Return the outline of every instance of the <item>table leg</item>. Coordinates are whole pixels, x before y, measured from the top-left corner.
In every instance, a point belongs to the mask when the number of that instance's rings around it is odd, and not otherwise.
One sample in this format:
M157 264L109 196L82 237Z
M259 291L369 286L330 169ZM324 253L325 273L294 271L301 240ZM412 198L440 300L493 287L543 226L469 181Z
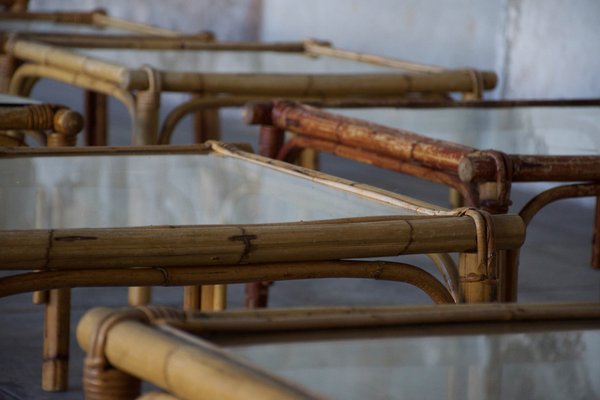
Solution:
M593 240L592 245L592 260L591 264L593 268L600 269L600 197L596 197L595 219Z
M130 287L128 293L128 304L131 306L140 306L149 304L151 300L151 288L147 287Z
M207 108L194 113L193 117L194 129L194 143L202 143L208 140L220 140L220 125L219 108ZM195 97L206 97L202 94L196 94Z
M46 391L59 391L66 390L68 386L69 335L70 331L70 288L50 290L48 300L45 307L44 336L42 377L42 388Z
M91 146L107 146L107 128L108 100L106 95L94 91L86 90L84 99L85 109L84 128L86 145Z

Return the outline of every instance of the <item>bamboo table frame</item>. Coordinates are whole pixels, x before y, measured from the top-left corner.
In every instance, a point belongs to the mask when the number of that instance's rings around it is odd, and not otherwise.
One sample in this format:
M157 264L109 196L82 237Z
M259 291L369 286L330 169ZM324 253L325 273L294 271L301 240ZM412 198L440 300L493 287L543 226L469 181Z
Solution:
M292 162L297 156L299 149L309 148L330 153L418 177L449 186L459 192L469 206L480 207L494 213L507 212L510 204L511 182L580 182L550 189L533 198L520 212L526 224L546 205L559 199L600 195L600 155L532 155L510 154L495 150L480 150L468 145L428 137L426 131L419 134L327 112L287 101L275 101L271 103L247 105L245 118L249 124L261 124L261 146L269 156ZM495 108L592 106L600 107L600 99L587 100L497 101L436 102L422 101L372 101L342 102L347 107L431 108L435 110L464 108L491 109ZM507 278L511 283L506 286L505 301L515 301L517 295L518 253L508 252ZM597 204L592 262L595 267L600 266L600 208ZM285 131L294 132L295 136L285 144L283 136Z
M80 114L63 106L37 102L29 99L0 94L0 146L24 146L25 142L23 131L27 131L35 136L40 143L51 147L75 145L77 137L83 126L83 119Z
M577 372L576 362L584 377L591 350L574 351L563 342L553 347L551 335L567 339L582 332L588 334L584 343L597 343L600 329L600 307L597 303L567 304L539 305L496 304L370 308L324 308L196 313L156 307L116 310L97 308L87 311L77 327L78 342L87 354L84 365L83 384L86 398L93 399L179 399L276 399L324 399L321 395L293 381L281 378L282 371L262 368L235 354L231 347L273 343L288 347L294 344L322 342L321 353L337 339L357 342L362 338L372 341L400 338L414 342L455 336L467 339L470 335L477 334L490 339L484 344L497 357L487 361L492 369L478 374L485 382L478 381L467 367L482 368L480 359L473 360L470 354L458 356L456 364L444 365L454 371L445 391L461 392L470 398L495 397L500 395L502 384L493 376L485 383L486 373L498 375L517 366L515 362L502 363L502 350L493 344L515 333L520 334L516 340L522 344L526 337L544 335L544 343L538 347L544 352L543 358L524 354L519 357L519 362L542 366L568 360L562 369ZM140 397L142 379L166 391L160 394L148 393ZM461 376L467 378L467 387L454 386L452 380L459 381ZM452 352L464 350L457 343L446 340L447 345L458 347L444 350ZM543 381L545 385L565 391L564 385ZM329 355L334 359L352 351L347 345L345 351ZM346 386L340 382L336 387L337 396ZM395 367L386 356L386 369ZM435 360L428 360L428 368L438 365ZM587 396L593 394L593 388L581 391ZM384 398L395 395L384 390ZM483 393L477 393L476 387L484 387ZM529 367L532 374L537 368ZM587 377L593 379L591 371Z
M85 155L88 161L97 156L207 156L244 163L297 181L319 186L384 206L390 210L415 215L361 217L321 221L243 225L152 226L127 228L108 227L77 229L0 229L0 240L3 244L0 260L3 269L25 272L0 278L0 297L38 290L50 290L50 298L46 305L44 373L43 385L46 390L66 389L69 321L69 288L85 286L132 286L212 284L324 277L359 277L396 280L412 283L426 292L437 302L467 302L494 301L503 285L503 274L496 264L496 251L518 248L524 240L524 229L520 217L511 215L494 216L473 210L446 210L367 186L331 177L321 173L256 156L215 142L199 146L155 146L139 148L90 148L54 149L53 153L40 149L5 149L0 151L0 162L41 157L72 157ZM444 284L422 270L406 264L375 261L347 261L356 258L448 252L460 252L458 271L452 261L442 258L437 264L443 274ZM185 308L196 308L200 300L196 285L186 291Z
M63 41L80 43L108 40L111 45L117 46L129 41L135 41L141 38L183 38L197 42L214 41L214 34L205 31L191 35L184 35L178 32L149 25L109 16L105 10L98 9L90 11L62 12L44 12L22 11L0 12L0 20L12 22L26 22L30 24L49 23L58 29L51 31L25 30L2 32L2 43L12 36L25 37L50 42ZM107 100L105 95L92 91L86 90L84 99L85 109L85 121L86 143L90 145L106 145L106 126ZM0 58L0 90L8 93L10 78L22 62L10 54L2 54ZM84 33L77 31L72 32L65 28L70 27L83 27L90 28L94 33ZM25 29L31 29L28 25Z
M10 93L25 95L30 92L37 79L44 78L56 80L116 98L126 106L133 122L132 143L137 144L167 143L176 124L187 114L196 112L200 119L197 123L196 142L218 138L218 119L214 112L217 108L240 106L249 101L283 96L300 100L333 100L354 97L381 98L400 98L409 94L446 95L450 92L460 92L470 96L481 97L483 91L495 87L497 78L494 72L470 70L451 70L333 48L328 43L312 40L288 43L213 42L186 37L176 38L93 38L84 36L67 38L56 35L35 36L28 33L24 39L15 38L6 41L3 47L6 54L25 63L11 72ZM276 52L337 58L390 69L389 73L367 74L252 74L181 72L159 69L154 66L141 66L134 68L80 54L65 46L88 48L182 50ZM160 128L158 118L160 96L162 92L194 93L194 98L174 108ZM399 69L413 73L399 73ZM48 44L60 44L60 48ZM105 133L97 133L101 138Z

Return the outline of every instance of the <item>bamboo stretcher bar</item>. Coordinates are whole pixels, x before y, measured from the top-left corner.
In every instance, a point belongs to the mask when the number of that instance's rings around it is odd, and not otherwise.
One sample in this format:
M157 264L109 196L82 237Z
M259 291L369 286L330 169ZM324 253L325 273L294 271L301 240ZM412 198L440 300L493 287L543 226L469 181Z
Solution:
M112 326L101 331L100 336L94 336L104 319L109 318L110 311L103 309L95 309L78 327L77 337L81 347L88 352L84 377L84 383L87 399L108 399L102 396L106 389L103 379L104 372L96 370L95 365L101 366L104 360L120 370L140 378L168 391L178 397L189 399L290 399L321 399L322 397L264 371L256 368L203 340L187 335L169 335L154 329L145 323L132 319L115 322Z
M93 25L94 15L96 14L107 13L103 10L98 9L98 10L78 12L77 11L63 12L21 11L23 12L0 12L0 20L36 21L44 21L49 22L70 24Z
M102 9L96 9L98 10L78 12L42 12L38 11L4 12L0 12L0 20L40 21L53 22L53 23L87 25L103 28L109 27L140 34L171 37L175 37L181 34L180 32L148 25L110 16Z
M349 147L354 147L401 160L440 170L457 170L460 161L468 154L474 152L474 148L454 143L429 138L412 132L391 128L357 119L332 114L312 107L300 105L289 101L278 100L270 104L251 104L246 107L244 117L247 123L271 125L295 133L342 144Z
M242 74L220 73L170 72L162 72L163 90L181 92L198 91L208 93L254 94L258 95L289 96L301 95L306 96L339 95L390 96L413 92L426 93L453 92L457 91L462 92L471 90L472 82L469 71L448 71L428 75L391 73L379 74ZM141 70L129 70L129 74L122 87L128 90L144 90L149 87L148 76ZM493 88L495 74L491 72L482 72L485 89Z
M114 269L80 269L41 271L0 278L0 297L41 290L81 287L118 286L172 286L222 284L253 282L264 279L271 281L307 279L338 278L358 278L383 280L407 283L421 290L436 304L456 303L451 294L440 281L425 271L409 264L393 262L348 261L312 261L308 263L302 262L279 262L263 264L182 267L130 268Z
M312 261L342 258L360 258L403 254L475 251L477 246L472 220L466 217L420 218L384 221L310 224L306 223L235 226L231 225L214 226L72 229L0 231L0 240L7 247L0 255L0 265L7 269L43 269L146 267L238 264L259 263L281 261ZM519 217L512 215L493 216L498 250L519 247L524 238L524 229Z
M208 333L298 331L321 329L344 329L431 324L455 324L493 322L532 321L560 320L565 321L588 320L600 320L600 306L596 303L533 304L495 303L484 304L461 304L429 306L342 307L244 310L228 310L212 313L194 311L186 313L185 319L167 319L161 322L175 328L197 335Z
M195 50L218 51L263 51L293 53L303 53L304 49L303 42L274 42L270 43L258 42L214 41L214 35L210 32L201 32L193 35L181 34L175 37L170 37L108 34L104 35L77 33L72 34L52 32L23 32L6 32L2 35L6 41L9 36L29 41L41 42L46 44L69 48L70 47L92 49L96 48L162 50Z
M509 155L512 162L512 180L521 182L546 181L573 181L596 180L600 179L600 156L595 155L585 156L579 156L559 155L555 156L537 155ZM469 182L493 181L497 175L495 161L488 156L475 153L467 156L461 160L458 169L461 180Z

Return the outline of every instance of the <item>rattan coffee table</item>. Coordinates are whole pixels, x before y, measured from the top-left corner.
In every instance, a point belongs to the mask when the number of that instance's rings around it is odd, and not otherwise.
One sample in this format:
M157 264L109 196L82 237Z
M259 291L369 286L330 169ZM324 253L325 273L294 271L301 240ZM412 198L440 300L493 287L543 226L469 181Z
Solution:
M199 117L195 141L219 138L217 109L224 107L237 107L248 101L281 97L303 100L332 100L348 98L400 98L409 95L446 96L450 93L463 93L478 97L496 85L496 73L471 69L453 70L338 49L323 41L311 40L282 43L208 41L202 38L188 37L131 37L36 35L28 32L22 39L18 36L5 40L3 51L15 60L24 63L11 73L10 93L28 95L37 80L43 78L62 82L90 91L113 97L125 105L133 121L132 144L168 143L175 127L182 118L194 111ZM174 100L177 104L160 124L161 95L167 92L193 94L190 100ZM100 138L95 142L102 143L104 139Z
M597 303L532 305L501 304L370 308L323 308L202 313L185 313L172 309L150 308L115 310L96 308L85 314L78 327L78 342L87 353L83 382L86 399L133 399L140 395L140 381L150 382L165 392L144 394L143 399L314 399L333 398L356 399L452 398L471 399L494 398L526 399L531 398L596 398L600 392L596 377L600 371L598 352L600 345L600 307Z
M496 265L496 251L519 248L525 238L521 218L511 215L494 216L470 209L446 210L408 198L239 151L232 147L212 142L206 145L189 147L157 146L142 148L115 148L11 149L1 149L2 215L0 266L20 273L0 278L0 297L37 290L51 290L46 306L44 387L51 390L65 389L69 324L69 288L83 286L123 286L190 285L344 276L407 281L427 292L437 302L465 302L494 301L502 287L502 268ZM438 264L443 276L439 280L417 267L376 260L389 255L460 252L458 270L450 258L440 257ZM201 300L197 285L188 287L184 303L187 308L197 308ZM224 290L217 288L205 303L210 308L224 308Z
M570 182L545 191L524 206L520 213L527 224L547 203L566 198L600 195L600 127L596 117L600 112L600 101L596 99L583 100L495 101L444 102L410 101L393 102L367 101L339 104L347 109L336 109L333 113L285 101L247 106L248 122L264 123L262 134L265 151L274 157L293 162L299 149L311 148L415 176L449 186L462 195L468 205L484 208L493 213L507 212L511 203L511 184L521 182ZM510 282L504 301L516 301L518 254L512 252L508 255ZM597 232L600 222L597 211L593 252L593 266L600 265L600 237ZM284 144L283 135L286 130L297 135Z

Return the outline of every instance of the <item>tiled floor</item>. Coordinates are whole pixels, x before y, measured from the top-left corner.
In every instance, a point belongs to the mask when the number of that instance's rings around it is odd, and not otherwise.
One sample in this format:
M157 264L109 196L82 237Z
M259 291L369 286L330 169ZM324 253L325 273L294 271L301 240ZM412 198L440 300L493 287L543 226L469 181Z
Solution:
M532 221L522 253L519 289L520 302L596 301L600 299L600 271L595 271L588 267L592 229L593 211L590 206L571 201L565 201L547 207ZM71 345L71 389L64 393L44 393L39 389L42 335L42 307L33 305L29 294L0 299L0 399L77 399L82 397L80 378L83 355L73 339ZM273 285L271 306L316 305L332 305L424 303L428 300L414 289L393 283L358 280L324 280L316 281L281 282ZM447 190L442 187L374 168L324 156L322 168L327 172L361 182L365 182L435 203L446 204ZM78 320L87 309L96 305L119 306L126 304L126 289L120 288L74 289L72 328L73 333ZM155 302L163 304L179 306L182 292L176 288L161 288L155 291ZM240 307L242 299L242 288L238 284L229 288L232 307ZM517 185L514 189L514 197L517 208L531 195ZM245 140L253 136L226 136L231 141ZM234 132L238 127L226 126Z

